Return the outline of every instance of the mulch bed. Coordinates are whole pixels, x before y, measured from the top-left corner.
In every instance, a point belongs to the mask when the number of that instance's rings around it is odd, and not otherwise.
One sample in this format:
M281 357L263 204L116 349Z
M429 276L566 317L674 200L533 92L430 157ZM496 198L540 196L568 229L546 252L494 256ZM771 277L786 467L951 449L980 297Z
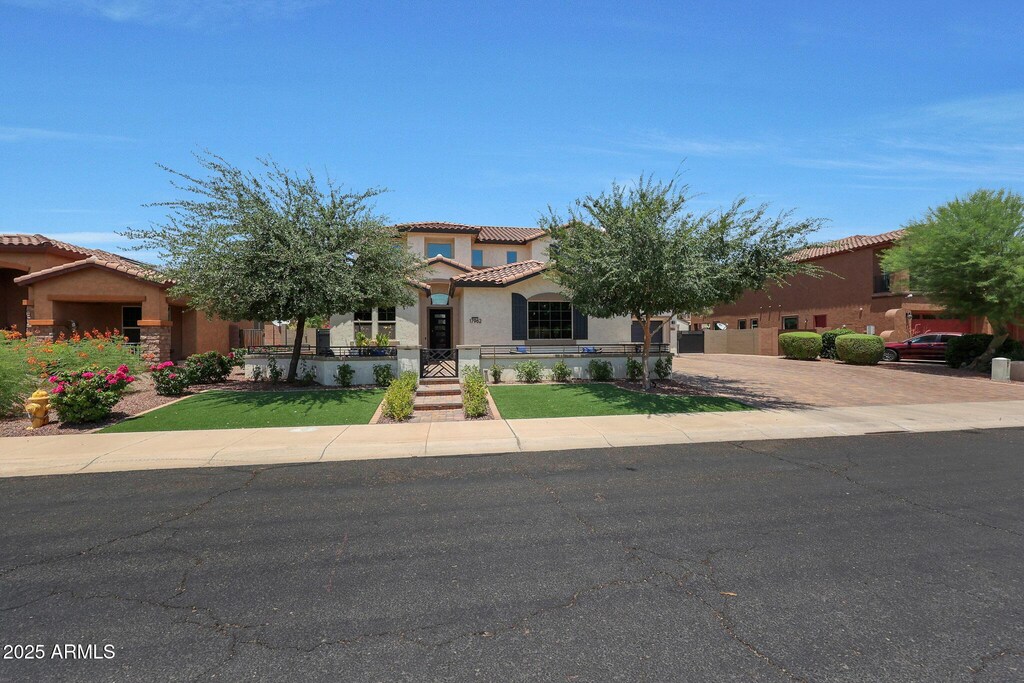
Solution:
M182 398L157 395L149 375L142 374L118 403L109 417L101 422L82 424L66 424L58 422L55 410L50 411L51 423L39 429L27 430L30 421L22 414L7 418L0 418L0 437L25 436L36 436L86 433L94 431ZM205 390L244 391L344 391L348 389L315 384L311 385L272 384L268 382L256 382L246 379L241 369L236 368L224 383L192 386L184 396L193 395Z
M645 393L672 396L711 396L716 395L699 386L672 379L651 379L651 391ZM620 388L645 394L641 381L617 380L612 383Z

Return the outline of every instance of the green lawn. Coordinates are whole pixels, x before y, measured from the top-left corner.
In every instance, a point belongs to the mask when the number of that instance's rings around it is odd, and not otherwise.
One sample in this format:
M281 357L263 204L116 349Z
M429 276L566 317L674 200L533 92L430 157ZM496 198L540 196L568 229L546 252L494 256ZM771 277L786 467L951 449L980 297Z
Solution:
M368 424L385 393L382 389L335 391L209 391L105 428L101 432L138 432L172 430L213 429Z
M619 388L611 384L589 383L585 384L548 384L505 386L489 386L490 391L502 417L508 419L666 413L677 413L752 410L749 406L728 398L692 396L669 396L640 393Z

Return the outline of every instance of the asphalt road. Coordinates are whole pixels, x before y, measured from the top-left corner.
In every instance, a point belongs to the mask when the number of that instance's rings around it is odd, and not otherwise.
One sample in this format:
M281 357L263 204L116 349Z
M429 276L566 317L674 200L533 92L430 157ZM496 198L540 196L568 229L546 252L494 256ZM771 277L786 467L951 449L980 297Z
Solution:
M1024 681L1024 429L616 449L512 455L44 477L0 480L0 641L6 645L44 645L43 660L0 659L2 680L583 681ZM90 659L52 657L53 646L95 644ZM113 645L114 658L102 659L105 645Z

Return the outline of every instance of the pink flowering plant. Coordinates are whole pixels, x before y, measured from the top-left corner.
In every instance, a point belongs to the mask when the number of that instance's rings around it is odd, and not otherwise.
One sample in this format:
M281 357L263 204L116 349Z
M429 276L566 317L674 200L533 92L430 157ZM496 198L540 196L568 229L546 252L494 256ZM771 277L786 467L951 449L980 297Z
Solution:
M100 369L83 371L59 371L49 376L49 381L52 386L50 392L50 404L54 407L62 423L80 423L97 422L108 417L131 383L136 379L131 373L127 365L121 365L115 370Z
M190 384L190 373L183 369L176 367L172 361L167 361L149 366L151 374L154 381L156 393L165 396L180 396L186 392Z

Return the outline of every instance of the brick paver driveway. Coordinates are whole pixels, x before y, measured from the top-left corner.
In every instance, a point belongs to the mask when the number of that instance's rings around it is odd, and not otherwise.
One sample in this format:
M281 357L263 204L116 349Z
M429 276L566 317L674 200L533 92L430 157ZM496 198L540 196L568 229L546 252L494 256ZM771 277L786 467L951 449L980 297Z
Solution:
M853 366L831 361L795 361L778 357L726 354L684 354L675 358L673 364L677 378L720 395L730 396L753 405L776 407L842 406L1008 400L1024 400L1024 383L996 384L982 375L951 369L937 363L883 363L876 366Z

